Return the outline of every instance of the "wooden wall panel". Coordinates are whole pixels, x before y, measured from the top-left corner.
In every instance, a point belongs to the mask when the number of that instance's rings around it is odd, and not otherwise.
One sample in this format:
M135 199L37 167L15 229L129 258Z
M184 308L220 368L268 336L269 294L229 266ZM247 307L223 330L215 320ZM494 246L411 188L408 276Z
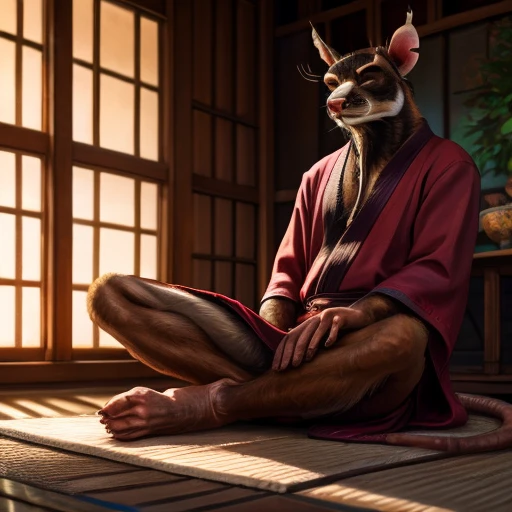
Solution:
M212 174L212 117L208 114L194 109L193 114L193 158L193 173L210 177Z
M236 178L236 183L243 185L256 186L257 184L256 168L257 164L256 147L256 135L254 129L238 124L236 133L237 147L236 156L237 154Z
M215 121L215 177L218 179L231 182L233 181L234 167L234 142L233 138L234 125L232 122L222 118L217 117Z
M223 294L227 296L233 296L233 267L232 263L223 261L217 261L214 263L215 273L214 290L219 293Z
M236 115L252 121L255 119L256 93L256 8L254 4L246 0L238 0L237 5L237 23L236 66L237 90L236 101Z
M250 308L254 309L257 303L255 285L255 267L251 265L237 264L235 274L235 298Z
M236 204L236 215L235 248L235 256L243 258L254 259L255 257L255 236L252 236L257 233L255 218L255 207L249 204L238 202Z
M211 254L212 246L212 225L211 221L212 203L211 197L201 194L194 194L194 253Z
M199 289L212 290L212 265L211 261L207 260L197 259L193 259L193 273L192 286Z
M226 256L231 256L233 251L233 216L232 201L224 199L216 198L214 209L215 207L214 248L214 254Z
M213 28L211 22L214 10L212 6L212 0L194 0L193 4L193 32L194 36L193 53L193 95L194 99L207 105L212 105L213 62Z
M234 39L233 35L234 19L233 3L232 0L216 0L215 4L216 8L215 17L216 22L215 39L215 104L216 108L229 112L233 112L234 98L234 86L233 82L234 70Z

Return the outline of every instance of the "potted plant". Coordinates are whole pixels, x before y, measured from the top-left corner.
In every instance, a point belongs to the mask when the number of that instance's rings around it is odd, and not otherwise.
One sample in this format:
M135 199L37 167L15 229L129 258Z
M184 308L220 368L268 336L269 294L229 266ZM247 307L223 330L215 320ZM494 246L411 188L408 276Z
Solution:
M502 176L506 182L503 193L488 194L483 197L491 207L480 212L480 224L490 238L502 248L512 248L512 18L508 17L493 23L490 30L490 49L488 58L480 62L482 85L476 88L463 105L470 108L466 121L466 136L471 144L470 151L482 175L489 173Z

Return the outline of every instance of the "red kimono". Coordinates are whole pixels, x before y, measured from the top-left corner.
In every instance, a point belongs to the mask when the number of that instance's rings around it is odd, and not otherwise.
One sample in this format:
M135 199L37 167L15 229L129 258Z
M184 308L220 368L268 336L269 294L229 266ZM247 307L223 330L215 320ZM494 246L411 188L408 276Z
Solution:
M325 298L349 305L369 292L385 294L403 303L429 326L428 356L424 374L413 396L392 414L360 425L348 424L342 420L343 415L324 420L309 430L310 436L331 439L367 441L383 441L381 433L399 430L407 426L422 427L455 427L465 423L468 415L453 393L449 376L449 360L458 335L466 305L473 251L477 235L480 194L480 179L478 171L469 155L455 143L435 136L425 123L398 151L379 176L373 193L330 252L322 251L325 224L324 193L335 164L349 151L347 146L319 161L304 175L289 226L277 254L271 279L263 300L273 297L285 297L302 305L305 311L313 298ZM213 293L213 298L236 312L272 350L276 349L284 334L238 302Z

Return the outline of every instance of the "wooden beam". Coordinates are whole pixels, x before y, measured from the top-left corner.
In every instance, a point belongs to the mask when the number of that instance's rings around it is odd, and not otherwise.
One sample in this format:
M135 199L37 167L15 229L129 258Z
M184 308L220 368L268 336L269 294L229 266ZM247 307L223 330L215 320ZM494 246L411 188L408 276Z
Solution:
M179 248L174 254L173 280L179 284L188 285L192 284L192 266L193 238L194 234L193 223L192 168L192 85L192 57L193 53L192 4L189 0L174 0L174 75L179 78L179 84L174 93L174 140L175 145L174 160L174 196L173 200L174 212L174 246Z
M318 23L325 23L333 20L365 9L366 7L366 0L356 0L348 4L332 9L320 12L307 18L279 27L275 31L275 37L281 37L308 29L309 31L310 22L314 25ZM264 7L261 3L260 8Z
M47 153L49 144L49 137L47 133L4 123L0 123L0 147L3 149L10 149L23 151L25 153L29 152L44 155Z
M258 297L262 297L268 285L274 257L274 111L274 67L273 60L274 54L273 21L274 3L269 0L262 0L259 4L258 72L259 76L259 101L258 110L259 116L258 123L260 127L259 134L259 231L257 248L258 272L258 280L257 285Z
M72 330L72 296L71 292L72 276L72 95L72 3L67 0L53 0L48 2L51 28L49 45L50 57L50 139L52 148L47 183L47 196L49 200L49 219L48 228L51 238L48 271L48 289L47 298L48 302L49 356L56 360L68 360L71 356Z
M445 17L431 23L418 27L417 30L420 38L425 36L452 29L494 17L512 12L512 0L502 0L502 1L471 10Z
M160 181L167 181L168 175L168 168L166 164L145 159L99 147L77 142L72 142L73 156L73 160L75 164L80 165L80 164L97 168L110 169L139 177L144 177Z
M0 384L20 384L56 382L90 382L109 381L128 379L156 377L162 377L162 375L137 361L131 360L115 361L78 361L56 362L6 362L0 363Z
M259 196L258 189L254 187L229 182L194 174L192 178L192 187L194 192L208 194L216 197L220 197L257 204L259 200Z

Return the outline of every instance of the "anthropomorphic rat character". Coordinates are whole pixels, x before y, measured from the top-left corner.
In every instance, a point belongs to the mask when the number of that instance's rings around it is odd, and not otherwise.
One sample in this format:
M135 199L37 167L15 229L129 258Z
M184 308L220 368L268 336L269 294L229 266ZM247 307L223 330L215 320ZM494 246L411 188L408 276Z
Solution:
M367 48L341 57L313 32L314 43L329 68L324 79L331 92L327 104L329 115L350 135L350 143L313 166L303 177L290 224L278 251L270 282L258 314L222 295L136 277L111 274L98 279L91 287L87 301L91 318L124 345L133 356L159 372L185 380L193 385L160 393L146 388L135 388L111 399L100 412L105 428L120 440L214 428L242 419L273 418L277 422L297 421L308 426L310 436L323 439L383 442L462 452L489 450L512 446L511 406L485 398L454 394L451 388L448 363L463 319L478 221L480 179L472 159L457 145L434 135L416 107L410 86L404 77L417 62L418 37L409 12L405 25L397 30L388 47ZM462 439L411 435L400 431L407 427L442 428L464 425L468 409L501 416L505 425L495 433Z

